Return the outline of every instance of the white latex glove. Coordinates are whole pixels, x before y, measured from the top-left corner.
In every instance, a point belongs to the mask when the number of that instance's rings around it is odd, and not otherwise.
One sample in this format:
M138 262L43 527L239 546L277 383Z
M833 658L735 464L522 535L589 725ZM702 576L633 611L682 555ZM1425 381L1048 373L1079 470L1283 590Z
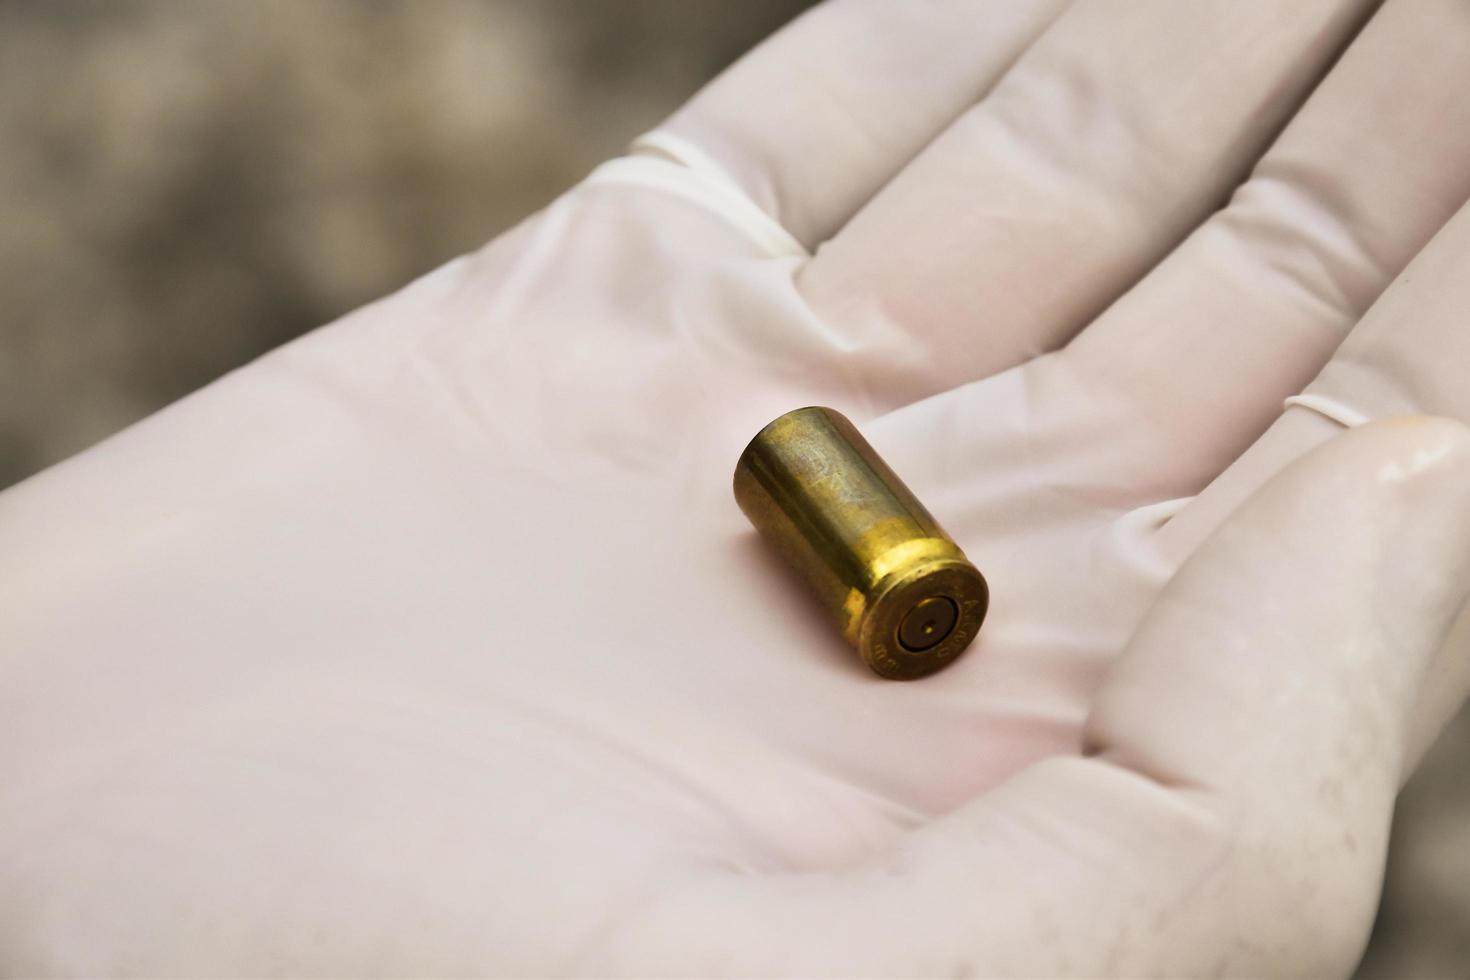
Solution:
M279 351L0 497L0 973L135 974L1343 974L1355 963L1372 917L1395 787L1466 689L1466 639L1440 643L1470 586L1470 442L1456 422L1377 423L1310 452L1345 423L1408 413L1468 417L1470 211L1451 221L1470 187L1470 9L1456 0L1391 0L1365 25L1367 2L1084 1L965 5L834 2L799 21L726 74L647 141L484 250ZM811 402L848 412L989 577L993 611L975 646L948 671L907 685L872 676L744 523L728 487L739 448L770 417Z

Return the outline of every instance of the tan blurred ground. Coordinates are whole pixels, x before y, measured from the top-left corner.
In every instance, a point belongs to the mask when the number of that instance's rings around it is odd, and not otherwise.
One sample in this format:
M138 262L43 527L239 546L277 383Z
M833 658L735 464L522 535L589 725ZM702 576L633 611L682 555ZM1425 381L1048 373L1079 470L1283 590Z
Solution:
M398 0L253 0L249 2L0 0L0 488L70 454L268 349L385 292L491 236L538 207L677 105L704 80L807 3L802 0ZM1470 977L1470 719L1462 717L1404 796L1380 926L1362 977Z

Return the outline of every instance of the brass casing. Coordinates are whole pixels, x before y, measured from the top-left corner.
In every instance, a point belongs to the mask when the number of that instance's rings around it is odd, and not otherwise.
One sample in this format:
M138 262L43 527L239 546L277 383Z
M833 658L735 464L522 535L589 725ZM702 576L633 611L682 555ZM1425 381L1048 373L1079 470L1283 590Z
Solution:
M741 454L734 476L734 497L751 522L813 589L844 636L875 672L889 679L912 679L932 673L951 663L975 638L988 608L987 581L847 418L830 408L810 407L786 413L762 429Z

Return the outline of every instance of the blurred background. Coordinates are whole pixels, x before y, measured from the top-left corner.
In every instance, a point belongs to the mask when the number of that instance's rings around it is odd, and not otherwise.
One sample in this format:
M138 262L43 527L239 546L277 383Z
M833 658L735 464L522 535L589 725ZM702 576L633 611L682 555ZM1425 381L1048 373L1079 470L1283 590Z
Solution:
M659 120L740 53L810 4L804 0L261 0L229 3L186 0L0 0L0 488L88 445L290 338L362 304L484 241L536 209ZM1397 823L1383 911L1360 977L1470 977L1470 752L1470 716L1462 716L1405 793Z

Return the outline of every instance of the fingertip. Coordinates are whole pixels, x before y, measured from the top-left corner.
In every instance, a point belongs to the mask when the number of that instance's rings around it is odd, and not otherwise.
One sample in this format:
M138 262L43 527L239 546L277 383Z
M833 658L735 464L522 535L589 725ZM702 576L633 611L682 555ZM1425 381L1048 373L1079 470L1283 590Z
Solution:
M1324 491L1341 505L1346 497L1381 500L1402 495L1404 503L1420 504L1419 489L1429 484L1470 494L1470 426L1454 418L1429 415L1404 415L1377 420L1349 430L1307 452L1282 475L1300 491L1300 482L1315 483L1314 506L1326 505Z
M1373 435L1392 440L1394 444L1392 458L1380 469L1380 478L1390 482L1415 478L1433 471L1447 469L1462 473L1470 467L1470 428L1455 418L1427 415L1412 415L1388 418L1361 428L1360 433Z
M1403 466L1402 476L1409 476L1443 461L1452 461L1458 456L1462 461L1470 452L1470 427L1457 419L1445 416L1418 414L1389 417L1373 421L1350 430L1332 442L1375 447L1385 454L1396 457Z

